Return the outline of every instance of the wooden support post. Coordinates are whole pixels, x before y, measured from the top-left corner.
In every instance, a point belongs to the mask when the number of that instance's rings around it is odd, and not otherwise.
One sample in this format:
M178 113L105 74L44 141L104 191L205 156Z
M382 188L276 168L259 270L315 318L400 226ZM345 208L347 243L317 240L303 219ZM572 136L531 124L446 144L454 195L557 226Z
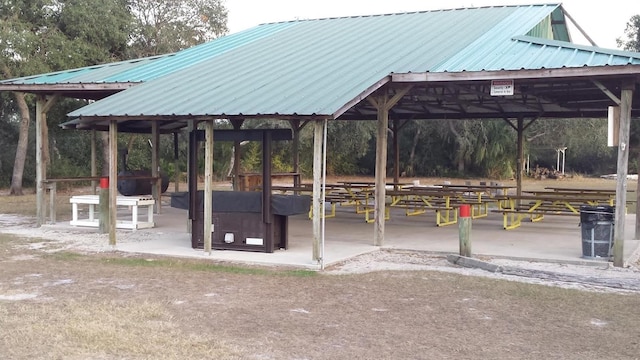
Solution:
M387 169L386 165L387 159L387 135L389 119L389 111L411 88L411 86L407 86L397 90L393 97L389 98L386 91L378 96L368 98L369 102L377 109L377 117L378 125L377 130L376 155L374 212L375 216L374 223L374 246L382 246L384 242L384 226L386 211L386 206L385 202L386 198L386 173Z
M470 214L471 213L469 204L464 204L460 206L459 215L459 255L466 257L472 257L471 244L471 238L472 220Z
M46 167L43 150L44 142L42 130L43 128L43 123L46 122L46 114L43 110L45 99L43 96L38 96L36 103L36 208L37 226L41 226L44 222L44 204L45 200L44 187L44 183L46 175L45 172Z
M187 220L187 232L192 234L192 224L197 213L194 209L194 205L196 203L197 185L197 162L197 144L195 132L196 129L194 120L188 120L187 128L189 135L189 150L187 156L187 188L190 198L189 218ZM194 248L196 246L192 244Z
M117 211L117 194L118 152L117 136L118 132L117 124L117 120L110 120L109 125L109 245L116 247L116 233Z
M394 119L392 123L393 125L393 138L394 160L395 158L394 165L394 183L397 185L394 185L394 190L398 190L398 186L400 175L400 166L399 141L400 123L400 119Z
M179 152L178 141L179 137L177 132L173 133L174 155L174 192L179 192L180 175L179 166Z
M290 120L290 122L293 134L292 155L292 164L293 172L298 174L300 173L299 164L300 158L299 154L300 134L300 119ZM293 183L294 187L300 187L300 176L294 176Z
M109 232L110 218L109 203L110 199L109 192L109 177L105 177L100 179L99 200L99 231L104 234Z
M36 102L36 214L37 226L41 226L45 220L45 191L44 184L47 178L46 172L48 155L46 151L48 147L47 144L47 114L56 101L58 96L54 96L48 99L44 96L38 96Z
M45 186L46 186L46 190L48 190L50 195L49 200L49 215L50 221L49 219L50 224L55 224L56 222L56 195L57 189L56 191L57 186L56 182L47 182Z
M522 176L523 170L524 146L524 138L523 134L524 132L524 120L521 116L517 120L517 148L516 171L516 182L517 188L516 190L518 199L522 194Z
M262 162L263 166L262 171L262 213L264 228L265 229L264 238L265 252L272 253L274 249L273 216L271 207L272 199L272 164L271 160L272 150L272 134L268 131L263 132L262 149Z
M239 191L241 186L240 184L239 175L241 171L241 141L237 140L233 143L234 149L233 169L232 188L235 191ZM245 120L239 120L235 119L231 120L234 130L240 130L244 121Z
M624 262L625 219L626 213L626 198L628 167L629 145L629 138L633 91L635 87L635 81L622 85L620 113L619 142L618 150L617 171L616 201L614 230L613 263L615 267L624 267Z
M323 171L322 164L323 132L323 121L315 121L314 124L313 171L313 185L312 208L312 222L313 232L312 255L312 260L319 263L321 260L321 253L320 249L321 241L321 218L324 213L324 207L322 189L322 175Z
M207 120L205 123L205 153L204 176L204 240L204 251L211 254L212 248L212 231L216 231L212 227L212 191L213 169L213 149L214 141L213 143L214 120Z
M91 161L91 176L96 178L97 174L97 143L96 139L97 135L95 129L91 131ZM96 179L91 181L92 194L96 194L97 183Z
M151 121L152 143L151 141L152 147L151 152L152 157L151 162L151 175L154 179L152 185L152 197L155 199L154 210L155 213L159 214L161 210L161 185L159 161L159 150L160 146L159 141L159 136L158 121Z
M374 212L375 218L374 246L382 246L384 242L384 233L385 223L384 218L385 210L386 184L387 140L388 118L388 109L386 105L387 97L378 98L382 104L378 109L378 127L376 147L375 189Z

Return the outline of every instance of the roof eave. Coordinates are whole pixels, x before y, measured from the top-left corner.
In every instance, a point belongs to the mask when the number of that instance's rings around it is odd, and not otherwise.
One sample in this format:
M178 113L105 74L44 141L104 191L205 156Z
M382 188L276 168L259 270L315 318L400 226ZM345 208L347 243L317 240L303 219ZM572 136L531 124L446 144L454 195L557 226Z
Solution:
M470 81L485 80L547 78L576 77L617 76L630 76L635 77L640 81L640 65L630 65L590 67L590 66L547 69L494 70L490 71L437 72L407 73L396 73L391 75L392 82L402 83L419 82L437 82L460 81Z
M139 82L128 82L124 83L69 83L47 84L0 84L0 91L35 92L52 92L71 91L75 92L80 91L116 91L125 90L139 84Z
M270 119L293 120L297 119L306 120L316 120L333 119L333 115L329 114L240 114L214 114L198 115L194 114L182 115L147 115L143 114L135 115L82 115L74 112L66 115L72 117L77 117L85 122L104 121L117 121L115 122L138 120L161 120L184 121L194 120L197 121L208 121L222 119Z

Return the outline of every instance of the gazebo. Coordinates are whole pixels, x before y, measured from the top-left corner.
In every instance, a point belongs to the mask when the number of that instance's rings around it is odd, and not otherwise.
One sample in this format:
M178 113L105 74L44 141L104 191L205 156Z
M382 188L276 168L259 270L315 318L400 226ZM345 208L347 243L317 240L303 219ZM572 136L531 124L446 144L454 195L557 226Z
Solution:
M387 132L390 121L397 130L405 121L451 119L505 119L518 133L517 172L518 192L522 190L523 132L532 122L542 118L606 118L611 108L618 108L619 122L617 205L626 203L629 125L631 118L640 115L640 96L636 90L640 73L640 54L572 44L567 22L572 20L560 3L535 5L501 6L295 21L265 24L178 53L154 60L118 74L113 94L71 113L77 128L107 129L113 139L119 130L142 124L156 135L163 126L178 128L187 124L203 123L206 132L205 167L205 236L210 250L211 163L214 120L227 119L239 128L243 122L264 118L290 120L295 134L301 122L314 124L313 259L321 262L323 182L325 132L327 121L377 120L377 137L374 246L384 244L385 182L387 154ZM46 75L0 82L0 90L26 91L39 94L43 105L48 96L74 96L86 86L80 80L47 82ZM615 238L624 238L624 206L616 207ZM116 163L111 162L111 203L115 204ZM622 241L615 241L614 264L622 266ZM41 174L38 179L38 194L43 194ZM133 74L146 74L147 78L135 78ZM109 87L109 82L91 85Z

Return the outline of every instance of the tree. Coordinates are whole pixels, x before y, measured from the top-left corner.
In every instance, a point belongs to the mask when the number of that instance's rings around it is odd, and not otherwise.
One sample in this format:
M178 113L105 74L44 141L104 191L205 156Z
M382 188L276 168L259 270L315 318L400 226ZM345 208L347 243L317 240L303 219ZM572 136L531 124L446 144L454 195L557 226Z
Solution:
M222 0L184 0L180 1L168 0L163 1L153 0L131 0L132 11L135 16L135 22L132 34L132 42L129 56L133 58L150 56L174 52L211 40L227 33L227 11Z
M640 15L635 15L630 18L626 25L624 37L616 39L618 46L623 48L623 50L640 52Z
M101 12L95 10L95 2L88 0L70 0L66 1L46 0L5 0L0 5L0 72L3 78L9 78L78 67L112 61L126 48L130 15L125 0L106 0L101 2ZM10 194L22 195L22 179L27 150L30 119L28 107L28 100L25 94L15 93L15 99L21 117L20 133L14 165Z

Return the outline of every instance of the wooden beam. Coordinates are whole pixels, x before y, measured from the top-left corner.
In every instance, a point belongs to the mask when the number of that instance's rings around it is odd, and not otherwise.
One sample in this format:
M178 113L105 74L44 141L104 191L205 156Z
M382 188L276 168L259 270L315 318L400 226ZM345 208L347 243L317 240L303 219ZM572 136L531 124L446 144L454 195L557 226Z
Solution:
M616 203L615 212L614 238L613 255L614 260L613 262L615 267L624 267L624 261L625 220L626 212L626 197L627 185L629 146L629 138L633 92L635 87L635 83L623 85L621 93L620 119L619 128L619 139L617 169Z
M533 79L579 77L591 78L596 76L629 75L636 76L640 75L640 67L637 65L625 65L623 66L597 67L593 66L586 67L553 69L523 70L476 71L456 72L448 72L402 73L392 74L391 77L393 83L434 82L467 81L513 79Z
M68 84L63 83L53 84L9 84L11 83L0 84L0 91L13 91L33 93L52 93L65 91L84 92L96 91L115 90L125 90L140 83L130 82L125 83L121 82L122 83L111 83L75 84L70 83Z
M336 119L350 109L359 103L366 98L367 99L372 100L370 95L391 81L391 76L387 76L370 86L357 96L353 99L344 105L333 114L333 119Z
M614 94L603 84L599 81L595 80L591 80L594 85L595 85L606 95L614 102L619 106L621 105L621 100Z

